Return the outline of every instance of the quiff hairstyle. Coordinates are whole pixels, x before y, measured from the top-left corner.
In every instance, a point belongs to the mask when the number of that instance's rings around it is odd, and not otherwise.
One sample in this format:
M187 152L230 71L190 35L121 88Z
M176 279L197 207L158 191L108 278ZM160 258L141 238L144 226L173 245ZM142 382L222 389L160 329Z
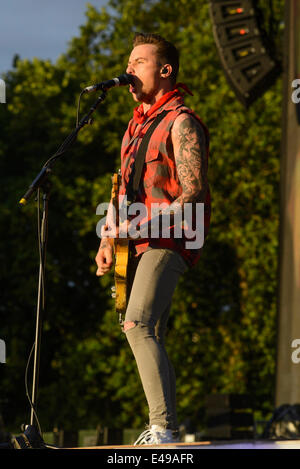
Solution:
M177 49L173 44L166 40L158 34L150 33L144 33L136 32L133 41L133 47L144 44L152 44L156 46L157 50L157 55L160 65L169 64L172 66L172 72L170 76L170 80L174 85L176 83L179 66L179 53Z

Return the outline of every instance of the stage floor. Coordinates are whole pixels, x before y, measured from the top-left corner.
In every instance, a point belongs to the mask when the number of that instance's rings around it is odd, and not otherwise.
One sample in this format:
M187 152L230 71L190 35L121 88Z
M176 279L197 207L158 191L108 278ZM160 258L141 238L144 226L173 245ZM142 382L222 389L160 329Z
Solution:
M246 449L246 450L269 449L273 450L280 449L300 449L300 440L276 440L272 441L262 440L255 440L251 441L204 441L188 443L178 443L155 445L140 446L126 445L93 446L89 447L71 448L74 449L83 449L96 450L111 449L109 450L148 449L193 450L210 449L239 449L237 450Z

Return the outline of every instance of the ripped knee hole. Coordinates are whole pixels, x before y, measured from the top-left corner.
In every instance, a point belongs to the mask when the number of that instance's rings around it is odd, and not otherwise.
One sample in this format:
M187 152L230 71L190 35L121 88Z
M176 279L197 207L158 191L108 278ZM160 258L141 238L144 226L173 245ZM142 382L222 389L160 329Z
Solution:
M130 329L134 328L136 325L136 323L132 321L127 321L126 323L125 321L123 328L124 332L125 332Z

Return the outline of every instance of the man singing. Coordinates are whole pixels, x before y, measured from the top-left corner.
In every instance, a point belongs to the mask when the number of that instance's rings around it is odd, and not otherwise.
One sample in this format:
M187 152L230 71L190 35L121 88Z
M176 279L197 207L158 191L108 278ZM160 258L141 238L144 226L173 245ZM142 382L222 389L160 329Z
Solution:
M176 84L179 65L179 54L173 44L156 34L136 33L133 43L133 49L128 60L127 73L131 75L133 83L129 89L135 101L141 103L135 109L122 141L121 154L122 194L132 193L132 175L135 168L135 158L145 135L150 126L155 122L148 144L141 178L135 201L143 203L147 209L149 225L151 221L151 207L155 204L164 204L177 210L189 205L195 214L196 205L204 205L204 218L200 221L194 218L194 228L202 226L205 238L208 232L210 217L210 193L207 179L209 144L209 136L206 127L195 113L184 105L183 94L179 88L189 91L183 84ZM151 230L147 230L147 237L143 236L130 240L132 255L131 267L134 271L132 285L123 326L129 344L133 352L149 408L149 426L134 444L144 445L176 442L178 437L178 426L176 410L176 395L175 374L165 349L165 332L173 294L180 276L198 261L202 247L188 243L184 231L181 237L175 236L170 216L170 236L151 237ZM111 245L106 237L102 237L96 261L98 267L97 275L102 276L111 269L113 262L113 253ZM130 228L130 219L126 226ZM160 216L165 216L162 209Z

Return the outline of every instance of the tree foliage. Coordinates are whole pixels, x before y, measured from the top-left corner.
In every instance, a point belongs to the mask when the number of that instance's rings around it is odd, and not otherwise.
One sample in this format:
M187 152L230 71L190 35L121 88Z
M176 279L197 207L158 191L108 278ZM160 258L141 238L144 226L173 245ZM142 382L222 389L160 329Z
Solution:
M79 35L70 41L68 49L55 63L37 59L32 61L16 59L13 68L4 76L7 86L7 104L0 107L1 246L0 251L1 287L1 337L7 343L7 364L2 367L1 393L5 421L11 427L28 419L29 408L23 383L26 364L34 338L38 267L36 204L33 198L22 211L17 202L46 161L56 150L75 126L79 92L84 86L121 74L125 69L133 34L136 30L158 32L178 45L181 55L180 80L188 85L195 96L185 99L209 127L211 135L211 151L209 178L212 191L212 225L199 264L181 280L174 297L168 337L168 349L178 375L178 411L181 422L190 417L196 426L202 425L205 394L216 392L252 394L256 410L264 414L272 411L275 373L280 151L282 84L280 78L247 111L237 100L224 75L213 38L208 2L201 0L110 0L108 8L99 10L89 5ZM85 127L72 147L55 165L50 179L52 184L49 206L49 230L46 281L46 313L43 319L38 414L43 428L87 428L100 423L112 427L142 427L147 420L147 410L136 368L126 341L120 330L110 294L113 276L97 279L94 261L99 241L95 232L97 221L96 206L109 199L112 172L118 168L120 142L134 105L126 88L110 92L95 114L93 125ZM275 0L272 13L260 2L263 23L268 34L272 34L279 60L281 55L283 0ZM82 97L81 116L95 101L95 95Z

